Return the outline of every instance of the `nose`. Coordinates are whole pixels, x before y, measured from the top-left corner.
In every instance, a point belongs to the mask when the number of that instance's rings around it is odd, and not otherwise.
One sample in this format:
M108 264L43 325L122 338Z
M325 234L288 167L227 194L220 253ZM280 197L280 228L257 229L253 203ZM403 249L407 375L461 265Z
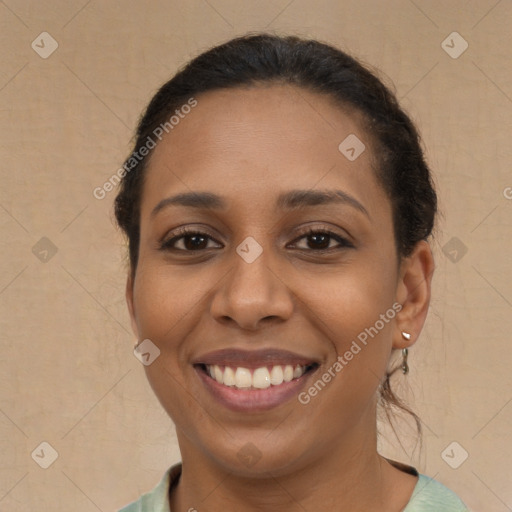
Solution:
M233 266L222 281L211 302L211 314L218 322L235 324L240 328L246 330L257 330L270 323L279 323L289 319L293 312L294 304L293 295L276 266L272 266L266 255L266 251L264 251L255 261L248 263L236 254L234 256Z

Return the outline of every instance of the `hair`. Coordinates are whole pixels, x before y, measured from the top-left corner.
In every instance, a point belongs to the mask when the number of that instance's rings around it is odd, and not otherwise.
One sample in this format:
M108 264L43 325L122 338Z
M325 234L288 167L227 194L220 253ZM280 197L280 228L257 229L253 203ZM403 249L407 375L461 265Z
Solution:
M429 168L425 161L419 134L412 121L399 105L394 93L366 66L338 48L318 41L289 36L260 33L235 38L212 48L196 57L183 67L156 92L138 123L133 151L123 166L127 171L123 177L115 202L115 217L128 239L130 267L133 277L137 268L140 236L140 205L146 167L152 153L134 160L133 156L151 137L159 126L164 125L171 115L194 96L214 90L277 84L288 84L330 97L342 108L347 108L360 114L365 128L374 141L375 173L391 202L396 251L399 261L410 255L418 242L426 239L432 234L437 210L437 198ZM401 366L387 372L379 394L384 405L397 408L412 415L421 438L421 425L418 417L391 391L390 378Z

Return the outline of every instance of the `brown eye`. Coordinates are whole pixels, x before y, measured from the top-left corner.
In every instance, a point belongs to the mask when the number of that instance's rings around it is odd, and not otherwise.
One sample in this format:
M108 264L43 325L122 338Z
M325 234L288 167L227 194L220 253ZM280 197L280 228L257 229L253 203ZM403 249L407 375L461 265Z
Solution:
M207 247L208 243L207 241L208 237L203 236L199 234L195 235L187 235L182 237L184 247L188 250L192 250L203 249Z
M160 247L163 250L170 250L188 252L199 251L211 248L218 247L218 245L211 246L208 245L210 241L218 244L211 236L206 233L195 231L190 231L183 229L178 235L163 241Z
M355 247L348 240L330 231L318 230L309 230L294 242L295 247L299 249L309 249L315 251L325 251L334 249L338 249L350 247ZM306 241L305 245L300 246L297 241L305 240Z
M324 249L328 248L331 240L331 235L324 233L316 233L307 236L308 246L313 249Z

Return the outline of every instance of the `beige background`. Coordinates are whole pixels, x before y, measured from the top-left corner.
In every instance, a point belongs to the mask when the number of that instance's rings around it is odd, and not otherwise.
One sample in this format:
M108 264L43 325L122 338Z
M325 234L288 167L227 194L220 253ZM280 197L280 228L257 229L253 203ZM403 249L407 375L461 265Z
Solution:
M384 454L412 464L455 490L473 510L496 512L512 511L512 390L510 336L512 328L512 266L510 257L512 217L512 65L512 1L425 1L189 0L156 1L6 0L0 3L0 109L2 154L0 200L1 251L0 282L0 510L12 512L36 510L87 512L116 510L155 485L170 464L180 460L172 423L158 404L132 351L134 342L124 301L125 258L123 242L112 223L113 192L100 202L91 193L115 172L126 155L139 113L154 92L184 62L207 47L252 29L290 32L331 42L381 69L420 128L437 181L444 216L434 244L437 262L433 302L426 328L410 355L411 375L396 382L424 422L424 446L420 454L406 425L399 428L404 450L388 430L382 448ZM440 45L455 30L470 44L467 50L455 60ZM44 60L30 45L45 30L59 43L56 51ZM460 462L466 450L470 456L454 470L440 455L452 441L459 443L446 460ZM51 454L41 443L48 442L59 454L48 470L37 465ZM58 250L53 256L49 245L47 237Z

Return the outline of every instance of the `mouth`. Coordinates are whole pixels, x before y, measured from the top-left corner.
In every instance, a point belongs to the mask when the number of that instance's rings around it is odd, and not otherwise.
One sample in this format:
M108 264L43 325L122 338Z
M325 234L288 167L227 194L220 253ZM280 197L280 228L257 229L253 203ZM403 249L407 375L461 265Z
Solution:
M298 379L310 372L315 370L318 365L317 363L313 363L306 365L293 364L282 365L262 366L252 369L241 366L236 367L228 366L198 364L196 367L219 384L223 386L240 390L252 390L267 389L271 387L277 387Z
M208 399L214 398L216 402L233 411L242 412L262 412L285 403L298 395L301 389L321 365L318 361L286 351L273 349L252 351L226 349L208 354L194 361L193 366L198 376L208 391Z

